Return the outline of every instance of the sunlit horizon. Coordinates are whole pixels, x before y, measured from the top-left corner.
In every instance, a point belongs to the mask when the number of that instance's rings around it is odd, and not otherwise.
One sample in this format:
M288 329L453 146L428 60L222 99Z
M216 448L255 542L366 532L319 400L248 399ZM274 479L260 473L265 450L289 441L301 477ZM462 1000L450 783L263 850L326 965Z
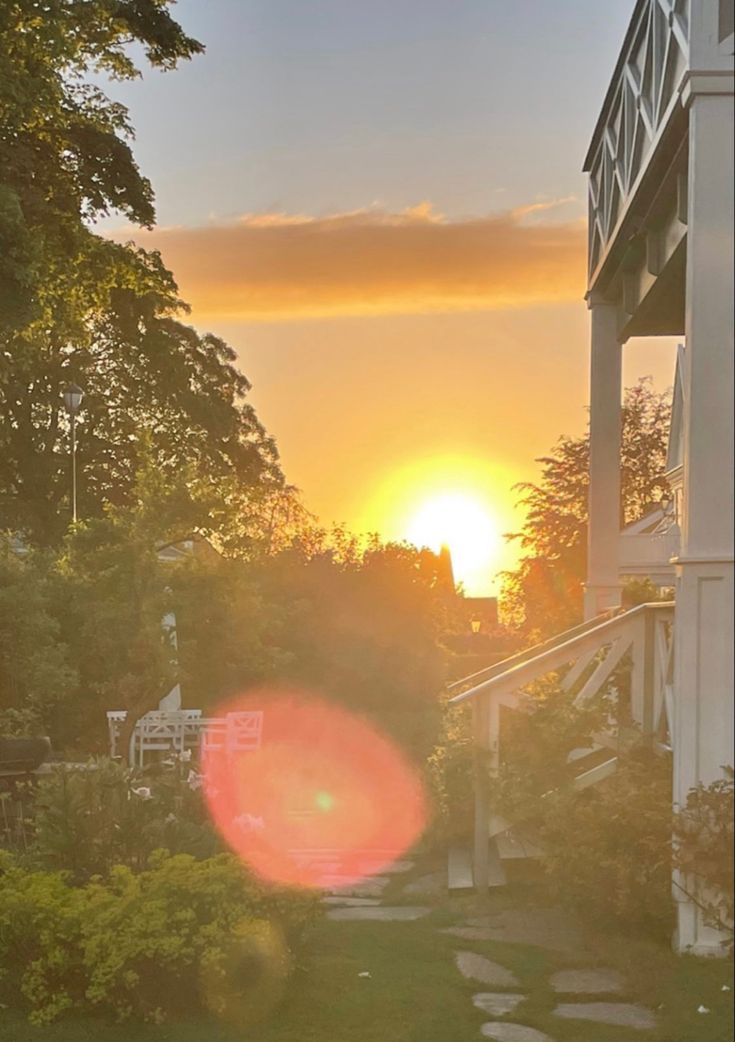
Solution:
M498 592L498 574L517 563L517 548L504 538L506 532L516 530L521 520L513 490L513 475L503 467L465 453L458 453L429 456L394 465L372 491L365 502L359 527L365 531L378 531L384 539L403 541L438 552L444 544L450 549L455 580L468 596L489 596Z
M437 554L444 546L450 550L455 579L471 594L484 593L496 569L502 544L502 537L496 520L477 497L471 492L447 491L431 496L419 506L409 525L406 540L419 548L427 547Z

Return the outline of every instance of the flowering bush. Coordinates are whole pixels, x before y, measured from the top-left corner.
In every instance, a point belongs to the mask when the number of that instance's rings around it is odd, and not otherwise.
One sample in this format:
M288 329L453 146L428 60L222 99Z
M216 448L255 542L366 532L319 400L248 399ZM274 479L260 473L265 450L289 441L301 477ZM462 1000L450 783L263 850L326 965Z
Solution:
M185 764L174 764L173 768L142 772L106 758L99 758L77 768L59 767L38 784L33 803L33 831L30 840L32 858L40 867L68 871L78 883L96 874L105 874L114 864L124 864L136 870L144 869L153 850L164 848L172 853L189 853L200 858L208 857L222 849L209 823L196 781Z
M248 875L233 856L226 854L200 861L184 855L155 854L148 869L135 875L128 866L115 866L105 879L95 878L82 887L73 887L62 873L26 872L6 860L0 887L0 983L6 1003L27 1005L32 1023L48 1023L72 1009L98 1009L121 1021L133 1018L156 1022L205 1007L241 1024L261 1019L279 999L300 950L305 931L317 915L318 903L312 895L292 890L267 889Z

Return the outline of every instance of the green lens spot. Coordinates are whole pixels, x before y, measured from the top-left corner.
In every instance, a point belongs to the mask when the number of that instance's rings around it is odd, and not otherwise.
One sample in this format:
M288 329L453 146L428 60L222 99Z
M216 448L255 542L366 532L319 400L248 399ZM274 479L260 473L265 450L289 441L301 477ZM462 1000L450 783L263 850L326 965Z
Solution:
M328 792L321 791L316 794L315 798L315 802L318 809L324 812L330 811L334 805L334 799Z

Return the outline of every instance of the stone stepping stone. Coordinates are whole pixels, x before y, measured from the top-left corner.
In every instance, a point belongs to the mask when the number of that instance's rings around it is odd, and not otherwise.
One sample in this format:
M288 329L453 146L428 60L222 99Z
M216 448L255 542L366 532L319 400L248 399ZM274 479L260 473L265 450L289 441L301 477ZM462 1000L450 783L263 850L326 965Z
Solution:
M587 994L591 995L621 993L626 990L626 982L622 975L615 970L607 969L574 969L556 972L549 981L554 992L565 994Z
M406 884L403 890L403 894L411 896L441 896L447 891L448 885L446 874L445 872L438 872L420 877Z
M653 1013L644 1007L632 1004L599 1002L601 1003L584 1003L564 1004L560 1005L553 1011L556 1016L567 1019L584 1020L603 1024L614 1025L639 1030L650 1030L656 1027L656 1019Z
M322 904L331 907L377 907L381 903L379 898L366 898L342 896L327 896L322 899Z
M400 922L415 921L430 913L430 909L426 907L398 907L376 906L374 907L345 907L335 908L327 913L327 919L334 921L348 921L357 922L361 921Z
M553 1042L550 1036L533 1028L518 1024L504 1023L487 1023L480 1029L483 1037L495 1040L495 1042Z
M515 975L509 970L501 965L473 952L465 951L455 952L455 962L461 974L466 978L492 987L505 988L520 988L520 983Z
M328 880L326 888L330 896L351 897L380 898L390 881L390 876L374 876L357 883L344 881L343 877L335 876Z
M442 929L441 933L459 938L465 940L482 942L496 940L496 931L486 928L466 926L459 926Z
M488 992L476 994L473 998L473 1003L476 1008L489 1015L499 1017L513 1013L518 1006L526 1000L526 996L521 994L512 994Z

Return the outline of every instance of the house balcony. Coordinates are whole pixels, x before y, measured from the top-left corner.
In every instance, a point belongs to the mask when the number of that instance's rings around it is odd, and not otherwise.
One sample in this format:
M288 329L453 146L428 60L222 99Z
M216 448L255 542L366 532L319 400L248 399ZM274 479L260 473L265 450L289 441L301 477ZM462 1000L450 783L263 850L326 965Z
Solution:
M646 182L652 180L660 185L660 170L650 170L662 158L669 161L686 135L686 124L680 98L681 90L689 67L690 51L689 0L639 0L608 90L585 163L585 170L589 173L590 203L589 282L592 289L619 241L624 248L630 240L629 219L635 219L641 195L648 195Z
M682 332L689 192L689 127L687 101L693 88L707 92L721 89L725 80L732 77L733 0L638 0L596 125L584 167L589 176L589 292L599 298L619 302L621 342L632 336L677 335Z
M621 533L619 545L619 572L622 577L648 578L657 586L668 587L674 585L675 571L672 561L679 554L680 534L678 527L674 525L666 531L649 533Z

